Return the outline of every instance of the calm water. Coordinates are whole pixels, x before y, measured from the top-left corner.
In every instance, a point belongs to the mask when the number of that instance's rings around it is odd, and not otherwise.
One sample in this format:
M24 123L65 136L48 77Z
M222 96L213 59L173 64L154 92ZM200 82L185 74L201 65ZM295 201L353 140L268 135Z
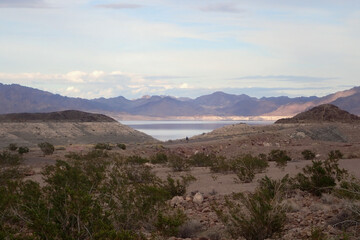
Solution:
M204 133L206 133L218 128L228 125L240 123L245 123L251 125L263 125L272 124L274 121L120 121L121 123L129 126L137 130L145 133L159 140L163 141L179 139L190 137Z

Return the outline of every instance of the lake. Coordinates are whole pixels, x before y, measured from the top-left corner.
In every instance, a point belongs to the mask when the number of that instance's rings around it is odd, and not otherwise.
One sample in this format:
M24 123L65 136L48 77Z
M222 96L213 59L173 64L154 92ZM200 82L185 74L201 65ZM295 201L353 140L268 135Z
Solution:
M123 124L131 127L137 130L145 133L159 140L163 141L179 139L182 139L209 132L215 129L228 125L241 123L245 123L251 125L268 125L273 123L273 121L118 121Z

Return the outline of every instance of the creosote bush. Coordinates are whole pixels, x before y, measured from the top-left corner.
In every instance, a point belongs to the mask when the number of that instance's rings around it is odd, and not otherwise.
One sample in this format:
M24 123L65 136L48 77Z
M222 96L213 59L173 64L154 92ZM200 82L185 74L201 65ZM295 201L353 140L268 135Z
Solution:
M18 149L18 153L21 155L25 153L28 153L29 152L29 148L27 147L20 146Z
M184 171L188 171L190 170L190 166L189 161L185 158L181 156L174 154L170 154L168 157L169 165L172 169L173 171L178 172Z
M5 150L0 153L0 165L10 165L15 166L13 165L18 165L22 159L20 155L16 153L11 152L6 150Z
M123 150L126 150L126 145L122 143L118 143L120 144L117 144L117 147Z
M15 151L19 148L18 147L16 143L10 143L8 147L9 150L11 151Z
M318 160L312 160L312 165L308 165L303 168L303 172L298 174L295 178L296 184L297 187L304 191L307 191L315 195L320 196L324 193L331 193L336 185L336 181L341 181L347 174L347 170L339 168L338 159L330 158L324 161Z
M161 152L157 152L155 155L151 156L150 161L153 164L164 164L168 162L168 157L165 153Z
M240 193L235 194L230 198L226 198L225 207L224 209L220 209L215 205L213 207L220 218L224 223L228 231L232 237L237 238L240 236L248 240L260 240L270 238L274 235L282 232L286 219L285 210L286 212L286 207L281 203L284 195L284 185L287 181L287 177L281 180L272 180L267 178L260 181L260 185L255 192L246 194ZM272 186L269 190L268 186Z
M281 168L284 168L287 164L288 161L291 161L291 158L288 156L286 151L278 149L273 149L268 155L268 161L275 161L277 166Z
M307 160L313 160L315 157L315 153L310 150L307 149L307 150L302 151L301 153L304 159Z
M51 143L47 142L41 142L43 143L39 143L38 146L44 154L45 155L49 155L53 154L53 153L55 149L53 145Z
M168 212L160 212L157 217L157 221L156 221L155 225L158 231L164 236L170 237L171 236L177 236L179 233L179 227L184 224L187 219L187 218L184 212L179 209L176 210L178 211Z
M257 157L253 157L250 153L246 155L241 157L239 157L234 160L233 159L231 170L237 175L238 179L242 182L249 183L250 181L251 183L254 178L256 173L258 173L262 172L269 166L267 160L261 159Z
M339 150L333 150L329 152L328 157L330 160L342 159L343 157L343 153Z
M112 150L112 148L109 143L97 143L94 147L94 149L105 150Z

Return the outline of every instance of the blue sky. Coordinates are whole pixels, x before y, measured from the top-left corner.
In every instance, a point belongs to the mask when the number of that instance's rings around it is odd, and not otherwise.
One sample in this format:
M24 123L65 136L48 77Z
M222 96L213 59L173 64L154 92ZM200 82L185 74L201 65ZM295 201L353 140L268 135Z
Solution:
M273 0L227 0L134 0L130 1L112 0L104 1L72 0L0 0L0 83L16 83L68 96L88 98L124 96L131 99L147 95L171 95L181 97L194 97L220 90L237 94L244 93L255 97L288 95L293 96L321 96L360 85L360 0Z

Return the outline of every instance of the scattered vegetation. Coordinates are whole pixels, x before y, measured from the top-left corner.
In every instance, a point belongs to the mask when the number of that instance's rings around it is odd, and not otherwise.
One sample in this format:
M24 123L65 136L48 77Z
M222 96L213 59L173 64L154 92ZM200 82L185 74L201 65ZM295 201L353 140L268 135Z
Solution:
M39 143L38 146L40 148L44 155L49 155L53 154L53 153L55 150L54 146L51 143L47 142L41 142L43 143Z
M180 225L184 223L186 219L182 212L175 212L167 206L166 201L179 194L185 194L187 184L195 178L187 176L177 180L170 177L165 181L159 178L146 167L142 165L134 165L117 158L111 158L102 150L94 150L86 154L68 153L66 161L58 160L55 165L46 166L42 172L45 185L41 186L36 182L30 180L24 181L13 177L3 181L0 173L0 239L11 239L141 239L141 233L143 229L160 232L164 235L175 233ZM5 150L1 155L1 164L11 162L8 158L16 155Z
M301 154L302 154L304 159L307 160L313 160L315 157L315 153L310 150L307 149L307 150L302 151Z
M0 165L9 165L11 166L18 165L22 159L20 155L16 153L11 152L7 150L3 150L0 154Z

